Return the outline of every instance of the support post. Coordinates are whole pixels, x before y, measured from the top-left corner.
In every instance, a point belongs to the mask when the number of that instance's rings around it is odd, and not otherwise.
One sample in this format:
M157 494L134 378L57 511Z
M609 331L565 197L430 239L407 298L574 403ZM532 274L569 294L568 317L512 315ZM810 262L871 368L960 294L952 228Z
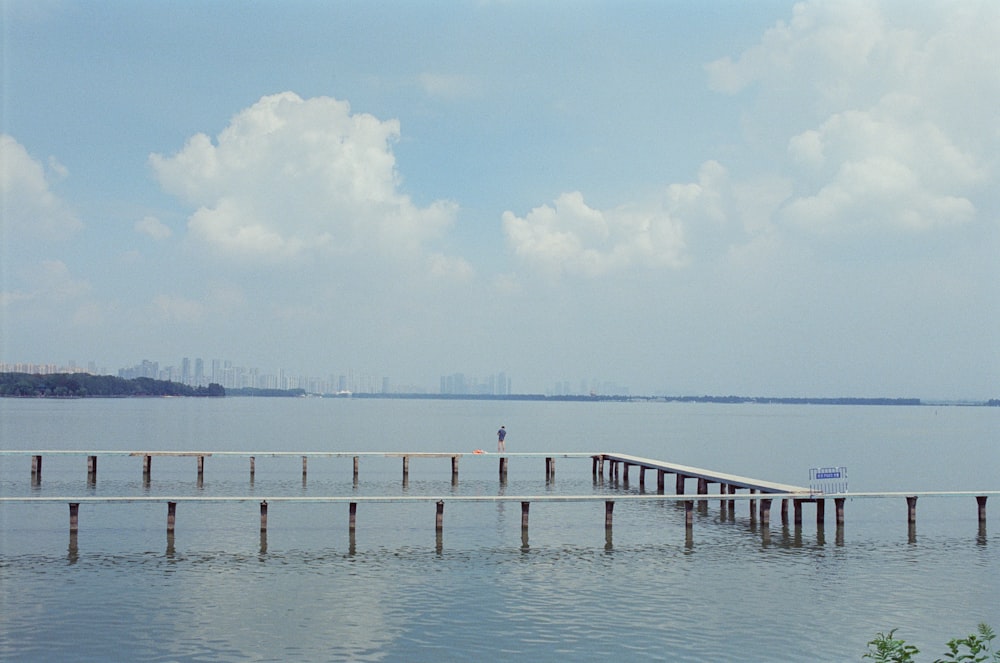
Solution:
M795 498L793 501L793 521L795 526L801 526L802 522L802 499Z
M349 530L352 535L355 531L356 527L357 502L349 502Z
M42 460L42 455L32 455L31 476L36 482L40 482L41 478Z
M403 468L403 477L404 481L408 479L409 467L409 456L403 456L402 462Z
M770 514L772 499L764 498L760 500L760 518L762 527L768 527L770 522Z
M683 495L685 492L685 479L688 478L684 475L679 473L676 475L675 486L675 493L678 495Z
M508 470L508 457L501 457L499 460L499 473L501 480L505 480L507 476Z
M592 460L592 473L595 479L597 477L598 471L598 457L593 455Z
M143 458L143 475L144 479L148 481L151 475L151 456L146 454Z
M685 514L685 526L689 529L693 527L694 501L690 500L684 500Z
M707 480L703 478L699 478L697 482L697 494L708 494L708 484Z
M788 521L788 498L783 498L781 504L781 517L783 525L787 525Z
M661 469L657 469L657 490L658 494L663 494L665 487L665 472Z
M204 456L197 456L197 476L199 480L203 480L204 470Z
M440 499L436 504L436 531L440 532L443 528L443 522L444 502Z
M553 473L552 470L553 459L550 457L545 457L545 477L547 481L551 478Z
M459 469L459 456L456 455L451 457L452 482L457 481L458 477Z
M250 478L253 479L255 474L255 457L251 456L249 460L250 460Z
M529 516L529 512L530 502L526 501L521 501L521 524L522 530L526 530L528 528Z
M910 524L915 524L916 520L916 508L917 496L907 496L906 498L908 511L907 522Z
M71 533L76 533L78 530L78 525L79 503L69 503L69 528Z
M97 455L89 455L87 463L87 469L88 481L92 482L96 480L97 466Z
M836 525L840 526L844 525L845 519L844 514L845 504L846 498L834 498L836 516Z
M978 523L986 523L986 510L987 496L977 496L976 498L978 506Z
M260 531L264 533L267 529L267 515L268 505L266 501L262 501L260 504Z
M825 511L826 499L817 499L815 503L816 503L816 521L818 526L822 526L825 522Z
M605 503L606 508L605 511L605 525L607 529L612 527L613 520L614 500L607 500Z
M749 502L749 511L751 520L755 520L756 516L757 506L757 500L752 498ZM757 489L750 488L750 492L752 495L758 493Z
M640 488L644 488L645 484L645 478L646 466L640 466L639 473L639 484Z
M631 465L630 463L622 462L623 470L623 475L622 480L626 485L629 481L629 474Z
M305 479L307 475L307 463L308 457L304 455L302 457L302 475L303 479Z
M359 475L359 457L354 455L353 460L353 482L357 483Z
M168 506L167 521L167 533L173 533L175 529L176 513L176 509L177 503L173 501L168 501L167 506Z

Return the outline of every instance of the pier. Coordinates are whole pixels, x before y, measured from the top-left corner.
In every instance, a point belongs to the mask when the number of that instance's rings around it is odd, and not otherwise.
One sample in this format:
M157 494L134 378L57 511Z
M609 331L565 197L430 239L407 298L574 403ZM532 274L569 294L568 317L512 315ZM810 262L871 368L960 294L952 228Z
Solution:
M260 506L260 531L266 532L268 505L288 503L348 504L350 531L355 531L359 504L424 502L435 504L435 529L443 530L445 504L479 502L515 502L521 505L521 526L526 534L531 503L566 502L603 502L604 525L611 529L615 502L638 501L676 502L683 505L687 529L693 528L695 505L717 500L724 516L733 519L736 502L748 502L750 521L769 527L773 500L781 500L780 515L783 526L789 524L789 505L792 505L791 522L799 528L803 521L803 504L814 504L817 527L822 527L826 518L826 502L833 499L835 524L840 528L845 523L845 504L848 499L906 499L906 522L912 526L916 523L916 504L919 497L975 497L980 528L985 527L987 498L1000 491L938 491L817 493L802 487L620 453L546 452L485 453L308 451L304 452L241 451L65 450L0 450L0 456L30 457L30 480L33 488L41 487L44 456L72 456L86 458L86 486L96 486L99 457L137 457L144 485L151 481L153 458L195 458L197 481L201 486L209 458L242 458L249 461L249 478L252 486L258 458L301 458L301 474L304 486L310 458L350 458L355 488L359 482L361 459L377 457L401 459L403 486L407 486L411 460L447 460L453 487L458 483L460 459L467 457L478 463L495 462L500 485L506 486L510 459L544 460L544 484L554 482L556 459L590 460L595 486L604 486L605 472L611 488L629 488L631 469L637 469L639 493L497 495L410 495L252 496L73 496L0 496L0 503L68 503L70 532L78 532L81 504L158 502L167 504L167 531L172 533L176 527L178 503L258 502ZM646 472L656 472L656 492L646 492ZM673 475L673 493L666 493L667 475ZM695 493L687 492L690 482L695 483ZM713 484L718 486L717 493L709 490Z

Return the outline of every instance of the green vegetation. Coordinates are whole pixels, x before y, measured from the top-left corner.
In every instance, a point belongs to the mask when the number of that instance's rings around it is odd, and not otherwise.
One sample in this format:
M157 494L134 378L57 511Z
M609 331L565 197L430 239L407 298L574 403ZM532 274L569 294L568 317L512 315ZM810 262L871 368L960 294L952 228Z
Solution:
M978 625L977 632L962 638L954 638L947 643L948 651L943 658L935 659L934 663L1000 663L1000 651L992 650L992 641L997 637L992 628L984 623ZM895 628L887 633L878 633L874 640L868 641L868 652L861 658L870 659L878 663L915 663L919 651L915 646L906 644L904 640L894 638Z
M83 373L65 373L45 375L21 373L0 373L0 397L51 398L170 396L217 397L226 396L223 386L214 383L204 387L193 387L173 382L144 378L126 379L113 376L100 376Z

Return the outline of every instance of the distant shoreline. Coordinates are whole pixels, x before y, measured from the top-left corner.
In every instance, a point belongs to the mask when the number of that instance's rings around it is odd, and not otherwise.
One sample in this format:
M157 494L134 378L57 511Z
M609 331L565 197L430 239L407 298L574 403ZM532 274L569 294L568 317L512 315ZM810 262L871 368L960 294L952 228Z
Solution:
M710 395L688 396L603 395L487 394L375 393L349 393L321 394L309 393L302 389L224 388L217 384L199 387L148 378L127 379L111 376L99 376L81 373L36 374L18 373L0 373L0 398L52 398L57 399L102 398L195 397L325 398L437 400L475 400L561 402L639 402L745 404L824 405L913 406L1000 406L1000 398L981 401L950 401L892 397L806 397L714 396Z

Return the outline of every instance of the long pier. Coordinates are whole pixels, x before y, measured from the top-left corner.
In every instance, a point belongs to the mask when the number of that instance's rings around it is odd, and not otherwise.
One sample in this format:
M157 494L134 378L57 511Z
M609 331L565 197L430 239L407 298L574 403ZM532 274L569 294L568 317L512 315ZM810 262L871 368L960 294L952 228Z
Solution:
M850 498L906 498L907 522L912 525L916 523L916 502L919 497L976 497L979 525L985 526L987 497L1000 495L1000 491L942 491L814 493L807 488L619 453L562 452L466 453L433 452L263 451L39 450L0 450L0 456L31 456L31 485L40 486L42 477L42 460L45 455L87 457L87 483L92 486L96 483L98 458L102 456L136 457L141 459L143 480L149 483L153 457L192 457L197 459L197 475L199 483L204 477L206 457L239 457L248 459L251 482L255 473L255 460L260 457L302 457L302 478L306 478L309 458L352 458L354 483L358 483L360 459L374 457L401 459L404 486L408 480L410 459L450 459L452 484L458 483L459 459L467 455L479 460L497 458L500 483L506 485L509 458L545 459L545 483L555 479L555 459L591 459L593 479L603 481L606 467L608 479L628 488L631 468L637 468L640 494L626 494L486 496L479 495L399 496L198 496L155 497L147 496L0 496L0 503L59 502L70 504L70 532L78 531L80 504L144 502L166 503L168 507L167 528L172 533L176 520L176 504L187 502L261 502L260 531L267 531L267 504L289 502L340 503L349 505L350 530L354 531L358 503L381 503L430 502L436 505L436 527L442 529L444 505L448 502L521 502L523 528L527 529L529 509L532 502L604 502L605 526L611 528L615 501L642 501L680 502L685 506L685 525L692 528L695 501L718 500L724 511L733 517L736 501L749 501L749 517L769 526L772 501L780 498L782 523L787 524L789 519L788 506L792 504L794 525L802 525L802 504L815 503L817 526L824 524L826 500L833 499L835 508L835 520L838 527L844 524L844 504ZM646 471L656 471L656 493L645 493ZM674 475L674 494L666 494L666 474ZM696 481L696 494L687 493L688 480ZM719 493L709 494L710 484L719 484Z

